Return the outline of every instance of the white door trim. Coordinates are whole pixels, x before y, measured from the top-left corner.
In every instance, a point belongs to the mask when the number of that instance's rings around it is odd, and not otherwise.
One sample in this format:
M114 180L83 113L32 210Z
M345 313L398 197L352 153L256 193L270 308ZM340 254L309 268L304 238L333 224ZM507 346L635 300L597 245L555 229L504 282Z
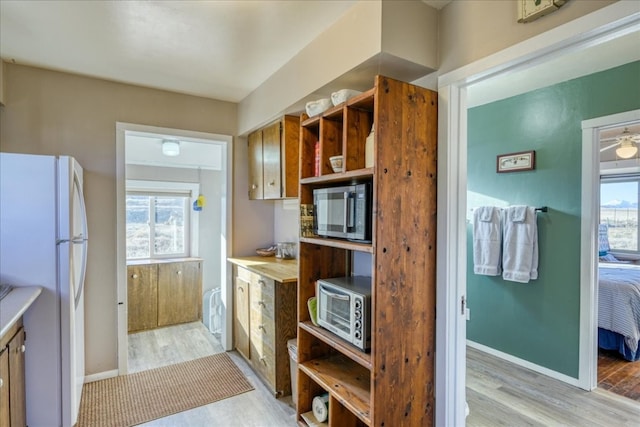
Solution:
M466 294L466 191L467 161L466 154L467 140L466 89L476 83L508 73L540 64L557 56L589 47L637 30L640 20L640 14L634 2L620 1L515 45L497 53L438 77L439 104L438 171L438 270L437 274L438 312L436 331L436 372L441 374L436 376L436 425L459 426L464 425L466 353L465 343L466 325L460 310L460 298ZM584 371L579 369L580 383L584 381Z
M599 180L600 174L599 131L613 126L617 127L640 121L640 109L582 121L582 190L581 246L580 286L581 291L580 306L580 342L579 387L589 391L597 388L597 329L598 289L596 283L598 279L597 264L598 245L597 226L599 218Z
M119 376L128 373L127 296L126 253L126 229L125 200L126 193L125 168L125 131L131 131L149 133L193 139L205 142L214 141L223 145L222 153L226 170L226 193L223 197L224 208L221 217L221 229L225 233L221 238L221 271L219 280L221 284L221 296L224 308L224 326L221 339L223 347L229 351L232 347L232 293L231 282L227 279L230 274L226 258L231 253L232 235L232 195L233 183L232 136L134 124L121 122L116 122L116 129L116 222L116 232L117 298L118 370Z

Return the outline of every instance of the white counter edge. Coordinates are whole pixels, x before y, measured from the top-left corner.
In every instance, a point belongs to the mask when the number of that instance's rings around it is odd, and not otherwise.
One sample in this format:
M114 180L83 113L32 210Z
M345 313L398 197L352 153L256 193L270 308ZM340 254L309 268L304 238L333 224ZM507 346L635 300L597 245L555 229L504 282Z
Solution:
M42 288L38 286L26 286L24 287L14 287L0 302L0 337L4 335L20 318L42 292Z

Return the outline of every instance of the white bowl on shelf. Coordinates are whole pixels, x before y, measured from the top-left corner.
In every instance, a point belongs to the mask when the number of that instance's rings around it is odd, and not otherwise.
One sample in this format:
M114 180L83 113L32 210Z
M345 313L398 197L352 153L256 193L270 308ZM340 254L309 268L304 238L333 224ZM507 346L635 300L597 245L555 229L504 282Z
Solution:
M331 100L334 106L338 105L357 95L361 94L362 92L354 90L348 89L343 89L338 91L331 94Z
M328 98L324 98L315 101L311 101L306 103L305 107L307 115L310 117L320 114L328 109L332 106L332 101Z
M341 155L337 156L333 156L329 158L332 168L335 173L338 173L343 171L343 157L344 156Z

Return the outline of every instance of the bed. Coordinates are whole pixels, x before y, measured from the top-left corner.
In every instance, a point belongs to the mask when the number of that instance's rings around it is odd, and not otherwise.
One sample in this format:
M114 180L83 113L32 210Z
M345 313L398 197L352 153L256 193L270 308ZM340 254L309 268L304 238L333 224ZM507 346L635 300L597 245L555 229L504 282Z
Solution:
M640 339L640 266L636 265L604 262L599 264L598 323L598 344L600 348L618 351L626 360L635 361L640 359L640 353L638 346Z

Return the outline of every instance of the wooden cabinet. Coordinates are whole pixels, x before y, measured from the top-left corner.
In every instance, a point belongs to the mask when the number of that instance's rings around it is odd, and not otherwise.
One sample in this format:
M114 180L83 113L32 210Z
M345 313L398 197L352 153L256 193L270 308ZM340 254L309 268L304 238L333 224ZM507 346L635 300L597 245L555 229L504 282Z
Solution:
M250 284L248 280L236 274L234 288L234 311L235 315L234 322L234 346L246 359L250 359L250 342L249 315L250 311L249 300L249 290Z
M157 327L158 319L158 286L157 265L153 264L148 264L144 265L131 265L127 267L128 273L127 284L128 306L128 332L150 329Z
M128 280L128 331L132 332L165 326L202 320L202 259L189 259L187 260L163 260L149 264L133 263L127 266Z
M186 262L158 264L158 326L163 326L196 321L202 319L202 294L201 261L184 261Z
M437 93L378 75L372 89L313 118L302 115L300 135L300 204L313 204L313 188L342 185L354 182L371 182L373 191L372 243L361 243L329 238L300 237L298 292L298 423L306 426L301 415L311 410L313 397L325 392L329 393L329 426L428 426L434 424L435 278L437 109ZM354 268L353 261L370 259L370 274L372 278L372 347L370 353L363 352L326 330L311 324L306 300L315 295L315 284L318 279L350 275ZM375 132L373 168L365 168L365 142L373 124ZM343 172L333 173L328 157L341 154L345 157ZM314 170L316 141L319 141L319 177Z
M250 200L292 198L298 197L299 123L299 117L285 116L279 120L248 135L249 179L249 188L248 192Z
M289 361L287 341L296 336L296 281L282 283L239 266L235 266L235 301L234 344L236 348L249 362L251 366L275 396L285 396L291 393Z
M5 427L26 426L26 421L25 367L24 354L25 349L24 340L25 336L22 324L22 318L14 324L4 336L0 337L0 426Z

